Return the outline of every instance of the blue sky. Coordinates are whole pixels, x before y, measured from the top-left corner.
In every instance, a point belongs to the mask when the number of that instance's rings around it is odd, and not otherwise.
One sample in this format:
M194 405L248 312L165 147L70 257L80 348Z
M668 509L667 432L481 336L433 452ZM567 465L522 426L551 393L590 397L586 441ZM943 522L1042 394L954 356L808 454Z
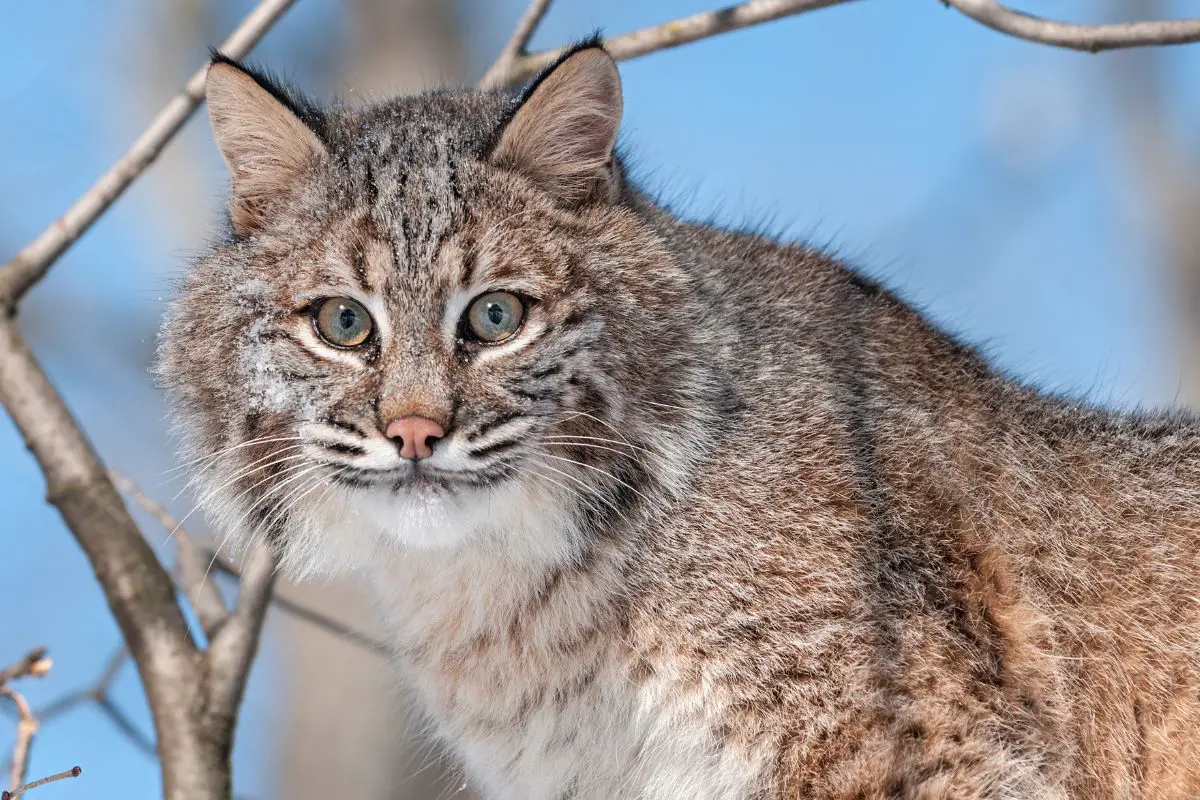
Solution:
M623 66L626 107L623 143L643 181L689 216L734 225L769 223L784 235L825 244L901 293L951 330L984 347L1002 368L1042 386L1117 406L1170 404L1177 393L1181 357L1172 342L1168 276L1135 182L1109 89L1118 61L1021 43L992 33L934 2L861 1L643 58ZM167 176L153 171L66 255L28 301L21 317L48 369L103 456L169 501L178 486L161 482L172 463L160 399L144 370L163 301L219 207L223 175L201 114L186 131L204 182L195 203L205 219L173 218ZM137 54L161 24L151 0L15 3L5 10L6 45L0 59L0 250L6 256L54 217L129 145L166 94L151 102L134 91L145 76ZM0 610L0 661L12 660L37 643L50 646L56 662L51 678L25 686L36 705L92 679L119 638L85 560L43 497L44 483L6 417L0 424ZM118 736L95 708L85 708L45 726L34 752L33 775L84 765L84 778L38 790L39 799L153 797L158 785L157 767ZM533 44L552 46L599 29L615 34L705 9L703 1L559 0ZM246 796L269 798L277 655L269 636L252 685L238 742L235 783ZM333 0L300 0L254 57L320 92L295 43L347 45L341 5ZM523 0L462 3L466 34L477 73L506 38ZM1200 91L1200 48L1166 55L1168 99L1181 140L1194 142ZM150 730L135 674L124 672L114 697L146 731ZM1029 3L1028 9L1096 22L1094 1ZM168 65L179 82L202 61L200 45ZM253 3L221 2L226 29ZM186 513L190 498L178 497L170 505ZM7 750L10 735L0 727L0 752ZM156 545L164 532L146 524Z

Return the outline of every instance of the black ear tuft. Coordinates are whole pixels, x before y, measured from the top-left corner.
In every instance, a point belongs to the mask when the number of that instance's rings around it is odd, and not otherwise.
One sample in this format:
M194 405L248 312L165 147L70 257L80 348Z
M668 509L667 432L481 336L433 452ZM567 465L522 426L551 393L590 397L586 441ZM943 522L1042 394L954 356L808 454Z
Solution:
M559 56L549 65L536 74L519 92L516 108L518 108L526 102L543 80L551 74L568 59L580 51L593 48L597 48L607 53L600 31L598 30L590 36L579 40L567 46Z
M291 112L324 141L326 140L327 124L325 115L321 107L309 98L305 94L271 72L259 66L244 63L221 53L218 49L209 47L210 65L223 64L230 66L248 76L260 87Z

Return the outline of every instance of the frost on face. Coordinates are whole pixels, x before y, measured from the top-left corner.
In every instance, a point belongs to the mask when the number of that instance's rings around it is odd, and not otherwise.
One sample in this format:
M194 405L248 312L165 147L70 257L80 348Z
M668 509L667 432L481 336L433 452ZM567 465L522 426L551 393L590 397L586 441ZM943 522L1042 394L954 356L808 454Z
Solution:
M305 391L282 367L276 354L272 352L271 338L267 334L271 320L267 315L261 315L256 318L247 332L245 343L238 354L238 372L241 377L248 409L252 411L267 412L299 411L303 406Z

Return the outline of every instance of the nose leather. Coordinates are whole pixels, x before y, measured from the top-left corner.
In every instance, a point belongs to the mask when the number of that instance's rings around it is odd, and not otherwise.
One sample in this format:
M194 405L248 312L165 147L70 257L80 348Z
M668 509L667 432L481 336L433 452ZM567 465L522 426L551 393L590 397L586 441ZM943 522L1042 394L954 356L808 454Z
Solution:
M431 457L433 453L431 442L444 437L445 433L441 425L430 419L418 416L408 416L388 422L384 432L388 438L399 441L401 445L400 456L407 459L421 459Z

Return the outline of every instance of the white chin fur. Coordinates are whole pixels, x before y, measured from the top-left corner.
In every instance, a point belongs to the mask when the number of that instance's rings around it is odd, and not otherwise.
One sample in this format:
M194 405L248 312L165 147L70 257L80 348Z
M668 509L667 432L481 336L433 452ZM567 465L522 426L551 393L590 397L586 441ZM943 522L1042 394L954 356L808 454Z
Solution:
M355 488L337 485L305 497L294 506L282 533L281 569L294 579L327 578L366 570L391 556L445 550L468 545L496 548L518 558L557 562L570 557L573 541L566 515L555 494L544 487L509 480L496 487L445 492L420 487L394 492L388 487ZM252 530L235 530L231 540L244 545L254 538ZM214 507L217 519L235 520L239 517Z

